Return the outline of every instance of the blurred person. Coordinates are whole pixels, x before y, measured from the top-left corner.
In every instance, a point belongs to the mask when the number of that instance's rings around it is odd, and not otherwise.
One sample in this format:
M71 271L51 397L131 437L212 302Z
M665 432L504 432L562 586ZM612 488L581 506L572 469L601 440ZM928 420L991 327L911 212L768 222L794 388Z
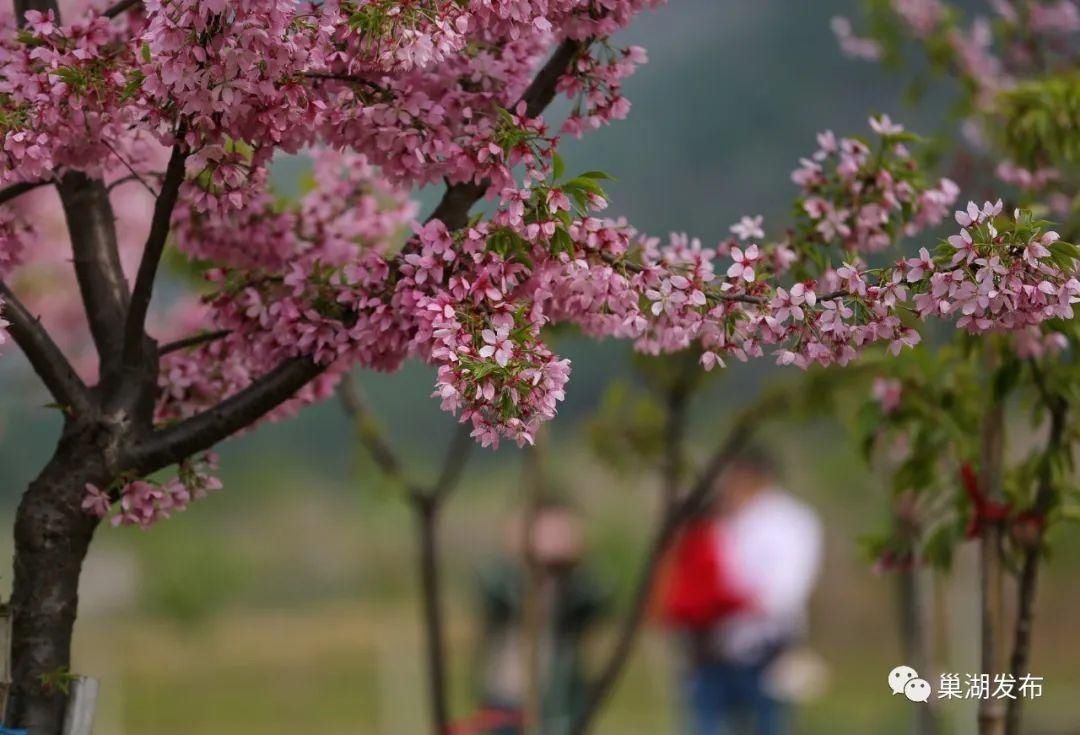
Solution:
M808 602L822 557L822 526L814 510L781 488L773 460L760 449L740 454L718 480L710 506L683 530L668 561L667 576L661 588L661 612L667 624L678 631L684 657L681 689L687 714L687 730L693 735L748 733L779 735L789 732L788 699L805 665L794 652L805 635Z
M480 692L483 708L480 719L493 724L482 732L512 735L519 732L527 686L526 665L528 645L523 623L526 585L525 546L527 536L532 543L531 558L538 568L539 578L536 601L540 623L539 642L540 732L544 735L564 734L582 704L585 680L584 639L606 609L606 596L584 565L585 541L581 520L570 506L554 501L546 501L534 514L532 532L527 534L524 519L514 519L505 533L506 552L481 575L480 588L483 622L480 651Z

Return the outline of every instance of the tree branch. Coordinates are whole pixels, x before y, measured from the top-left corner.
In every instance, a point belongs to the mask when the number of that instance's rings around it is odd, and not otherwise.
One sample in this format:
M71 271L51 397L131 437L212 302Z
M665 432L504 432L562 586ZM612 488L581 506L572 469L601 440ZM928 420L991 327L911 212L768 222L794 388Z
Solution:
M446 670L445 619L442 605L441 582L438 549L438 537L440 510L439 504L430 494L415 496L412 502L418 526L419 546L418 563L421 589L423 634L425 639L430 717L433 735L447 735L450 731L450 718L447 675Z
M170 229L171 219L185 175L186 154L178 142L173 148L160 191L155 204L153 216L131 297L124 329L123 362L126 366L134 366L143 354L143 346L146 338L145 323L160 262Z
M458 486L465 467L476 444L471 435L471 429L470 424L459 424L446 451L440 472L436 481L428 492L437 504L441 504L450 493Z
M402 464L393 448L383 436L370 412L363 395L356 385L351 376L347 376L340 385L338 391L343 406L346 412L353 420L357 437L380 470L388 479L405 485L413 495L417 492L404 476Z
M129 292L118 254L114 214L104 183L88 177L80 172L69 172L62 177L59 187L68 229L72 243L74 267L91 332L102 366L103 379L111 375L120 356L123 344L123 327L126 317Z
M133 9L142 5L142 0L121 0L104 11L103 16L111 19L116 17L129 10Z
M327 366L315 362L306 356L288 359L241 391L226 399L214 407L176 424L155 431L134 446L125 463L128 468L142 475L148 474L210 448L240 430L260 419L282 403L291 398L307 383L326 370Z
M56 402L67 412L84 415L94 409L88 389L37 317L33 316L4 283L0 282L0 299L3 303L0 314L10 322L9 331Z
M166 466L205 449L261 417L288 398L325 369L308 358L293 358L284 362L252 385L213 408L171 427L156 431L138 446L132 457L133 466L147 472ZM526 90L522 97L531 116L537 115L554 98L556 84L587 42L569 40L563 41ZM483 194L487 187L473 184L449 185L441 203L429 219L441 218L450 230L460 229L467 223L468 211ZM113 324L127 323L125 315ZM88 307L88 313L95 313Z
M28 192L53 183L50 179L31 182L23 182L11 185L0 190L0 205L4 204Z
M570 68L573 62L589 42L566 39L559 46L543 67L539 71L513 108L525 102L527 117L537 117L554 99L558 81ZM438 205L428 218L428 222L435 219L441 220L449 230L462 229L468 222L468 214L473 205L480 200L490 186L490 182L486 180L479 183L465 182L449 185Z
M232 334L231 330L224 329L200 333L188 337L165 343L158 348L158 353L160 357L170 353L204 345L224 338Z

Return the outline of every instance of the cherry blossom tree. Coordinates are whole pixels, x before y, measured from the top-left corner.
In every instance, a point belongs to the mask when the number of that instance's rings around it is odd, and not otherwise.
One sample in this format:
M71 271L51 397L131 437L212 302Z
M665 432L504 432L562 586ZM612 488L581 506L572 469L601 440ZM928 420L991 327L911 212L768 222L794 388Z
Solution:
M80 568L100 519L147 527L218 487L211 449L227 437L326 397L350 368L393 370L412 357L436 367L435 395L485 447L506 439L527 445L563 397L571 366L548 348L542 330L550 324L572 324L590 336L630 339L645 353L669 353L695 346L705 368L773 353L782 365L845 364L869 344L884 343L894 353L919 341L918 318L940 317L971 333L1031 329L1051 319L1070 319L1080 285L1074 276L1076 251L1026 212L1006 217L1000 203L971 204L957 216L962 230L936 253L871 269L862 257L944 220L959 192L951 181L927 178L910 150L917 140L886 117L872 119L872 137L822 136L793 178L801 193L794 227L768 244L753 218L717 248L680 235L661 242L601 214L607 204L599 171L568 176L557 150L561 135L578 135L628 114L620 83L645 57L641 48L618 49L610 36L660 0L326 0L124 0L114 5L18 0L0 28L0 341L16 342L65 417L56 452L21 498L15 525L13 695L5 723L48 735L60 730L66 697L55 683L68 668ZM278 200L269 182L274 155L302 152L314 162L308 189L297 203ZM407 193L413 186L446 182L443 199L422 225ZM153 299L166 257L191 274L176 294ZM572 113L555 129L541 115L558 93L572 98ZM493 213L470 217L470 208L486 195Z
M1074 404L1079 385L1074 363L1080 336L1074 319L1055 319L976 343L958 336L929 353L889 362L875 382L873 403L862 411L865 442L903 446L890 479L916 531L879 539L882 567L909 570L924 563L947 564L956 544L967 538L979 539L981 572L981 671L993 680L1016 681L1029 672L1036 588L1049 530L1071 517L1077 500L1073 485L1077 419ZM833 25L846 52L862 58L904 62L912 48L924 51L933 71L961 81L956 107L964 140L949 160L962 184L982 185L995 179L1011 203L1060 221L1065 238L1075 238L1080 229L1080 148L1080 78L1076 74L1080 8L1074 0L994 0L970 21L956 5L938 0L892 0L868 3L871 36L857 37L849 20L837 19ZM1017 735L1021 730L1021 698L987 697L979 701L980 733ZM1009 440L1009 405L1030 417L1036 442ZM1011 573L1016 579L1015 615L1009 644L1002 645L1009 621L1004 612L1004 578ZM994 288L982 288L980 298L995 299ZM974 211L957 217L963 226Z

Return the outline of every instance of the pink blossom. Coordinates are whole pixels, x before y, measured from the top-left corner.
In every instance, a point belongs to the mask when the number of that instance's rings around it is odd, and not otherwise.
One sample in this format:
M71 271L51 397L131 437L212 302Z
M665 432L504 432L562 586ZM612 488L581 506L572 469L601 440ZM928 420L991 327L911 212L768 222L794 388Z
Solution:
M750 245L745 251L737 247L733 247L731 251L731 256L734 263L727 269L727 277L735 279L741 279L751 283L755 279L754 264L759 259L759 249L757 245Z
M888 115L882 115L877 117L871 117L869 121L870 126L874 132L882 136L887 136L896 135L904 131L904 126L894 123Z
M84 511L99 518L103 518L108 514L112 504L109 494L91 483L85 485L85 494L81 506Z
M763 218L760 214L753 217L747 216L743 216L740 221L731 227L730 230L742 241L763 238L765 234L762 228Z

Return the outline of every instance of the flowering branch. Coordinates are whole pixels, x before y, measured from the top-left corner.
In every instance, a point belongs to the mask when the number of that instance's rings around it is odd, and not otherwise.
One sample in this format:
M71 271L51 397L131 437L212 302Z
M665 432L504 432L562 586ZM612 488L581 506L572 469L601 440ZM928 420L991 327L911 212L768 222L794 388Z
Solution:
M174 425L154 431L147 437L137 442L128 454L125 464L133 471L141 475L149 474L206 450L247 426L257 421L288 399L327 368L308 357L297 357L286 360L242 390L226 399L214 407Z
M554 98L559 81L570 69L571 65L588 43L568 38L562 41L545 65L539 71L512 110L524 104L525 116L532 118L538 117ZM481 198L491 185L489 179L479 183L465 182L449 185L439 203L429 217L427 221L440 220L452 231L462 229L467 223L469 210Z
M155 432L154 436L141 444L137 452L136 465L159 468L208 448L240 428L272 411L305 384L326 370L327 364L305 357L293 357L288 359L231 399L177 425ZM580 42L569 40L563 42L533 79L520 101L536 114L554 98L556 83L582 47ZM450 185L441 202L429 219L465 223L468 211L488 187L471 184Z

